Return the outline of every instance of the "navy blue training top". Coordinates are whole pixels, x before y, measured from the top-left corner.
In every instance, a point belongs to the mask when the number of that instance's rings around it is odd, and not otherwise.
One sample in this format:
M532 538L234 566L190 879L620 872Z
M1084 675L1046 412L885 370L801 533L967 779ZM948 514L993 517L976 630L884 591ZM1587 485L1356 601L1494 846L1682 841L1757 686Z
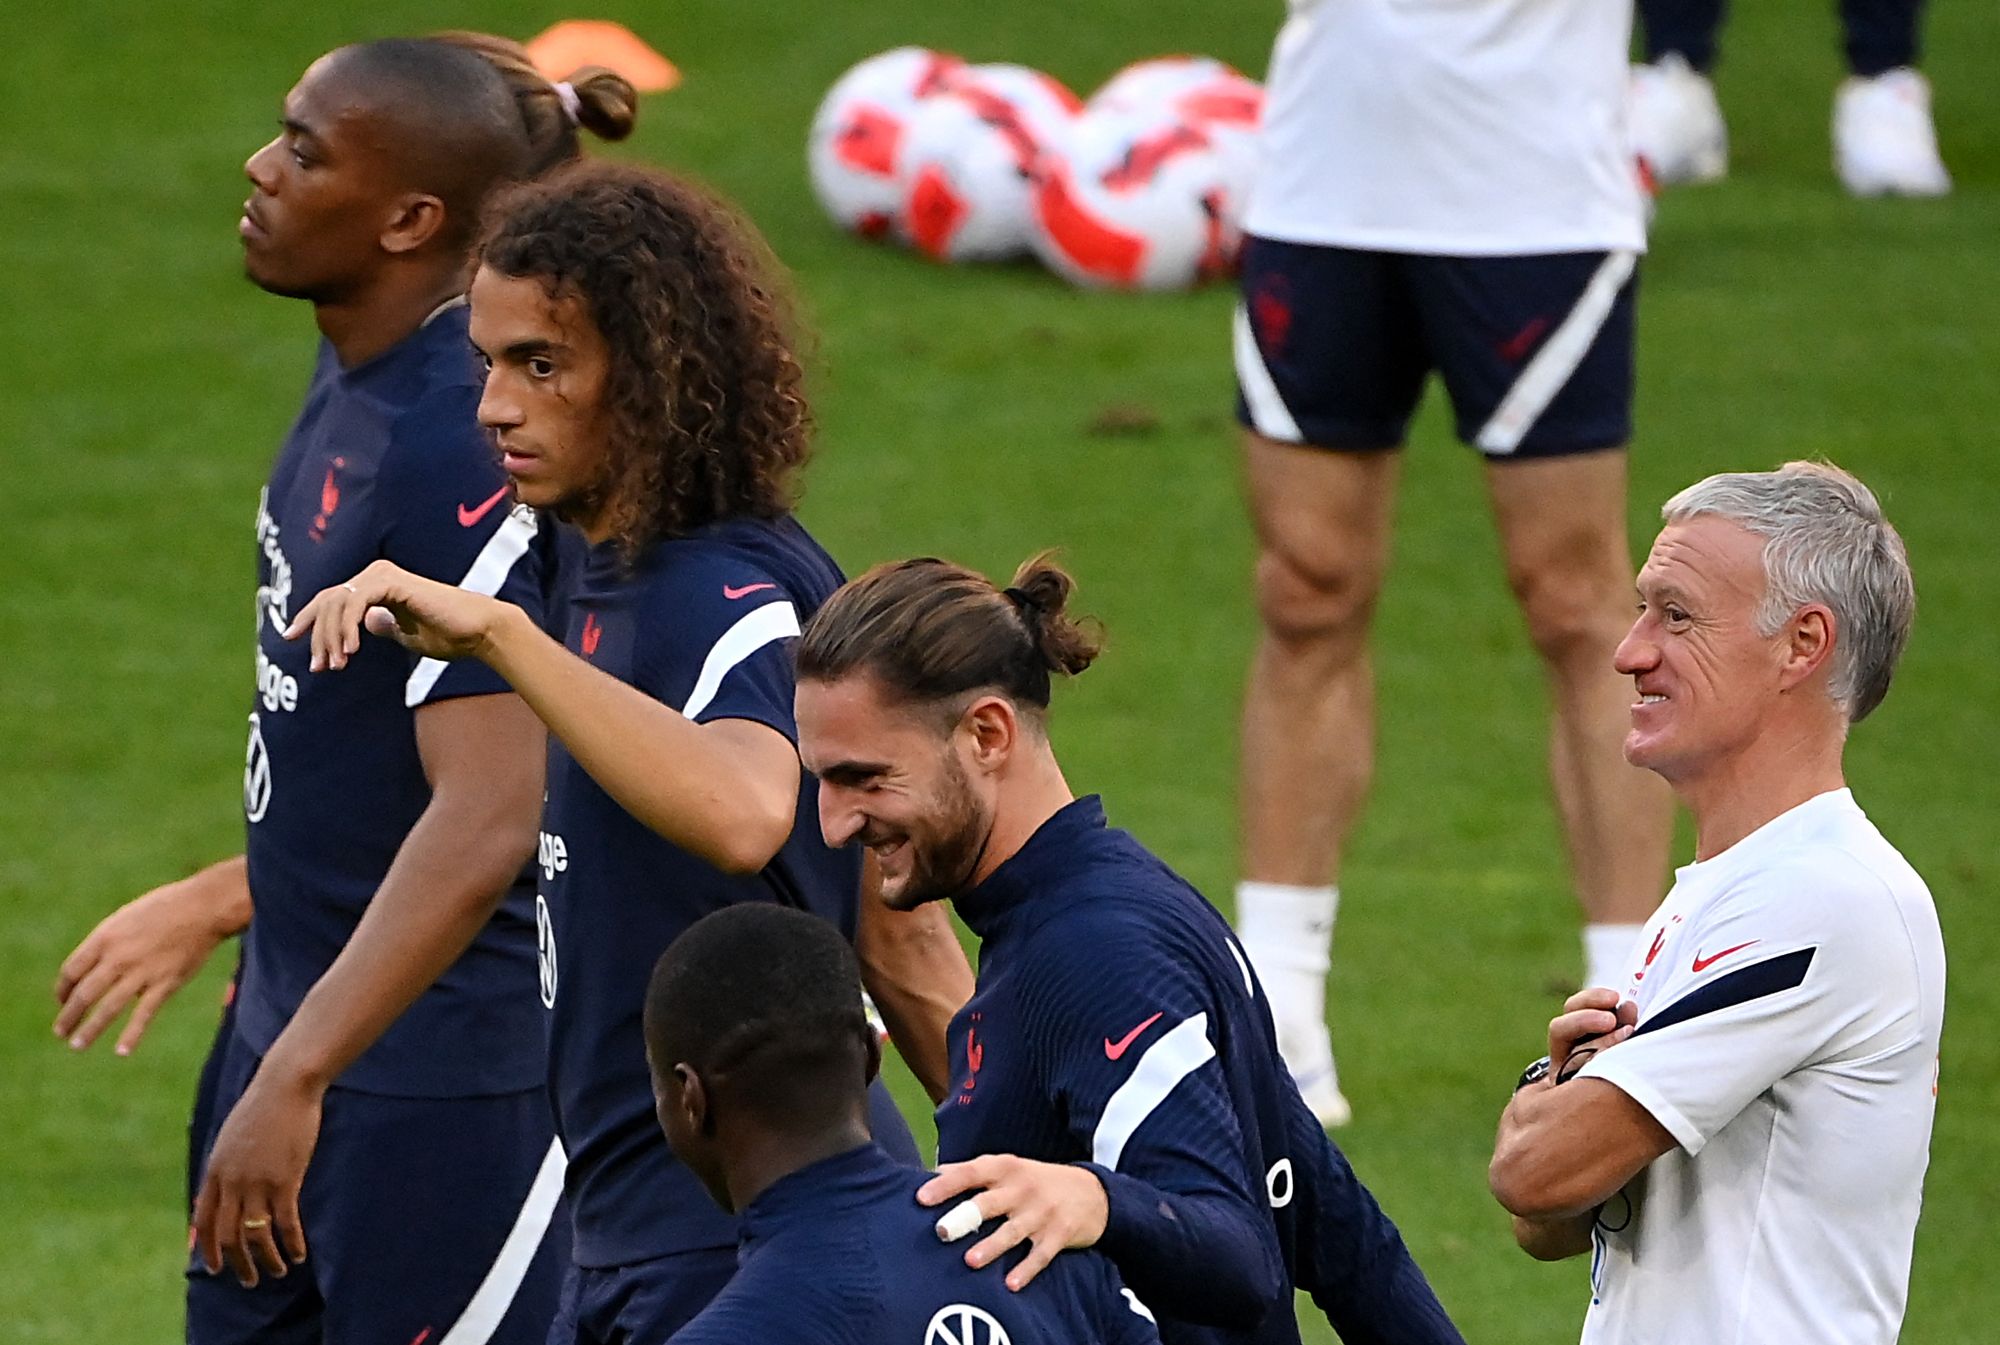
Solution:
M914 1193L932 1174L894 1162L877 1146L864 1146L787 1175L759 1195L744 1213L738 1272L707 1309L672 1337L675 1345L743 1345L747 1341L799 1345L1147 1345L1160 1339L1145 1308L1123 1289L1109 1260L1093 1252L1064 1252L1019 1294L1006 1289L1004 1277L1026 1248L976 1272L963 1263L968 1242L942 1243L934 1230L938 1212L918 1206Z
M236 1028L251 1049L264 1054L348 940L409 831L431 800L413 729L417 709L449 698L508 691L503 680L479 662L421 660L387 639L366 639L342 672L309 673L310 641L286 642L281 633L306 601L382 557L415 573L540 610L532 512L511 506L506 478L475 416L482 383L461 306L441 313L388 351L350 370L324 341L303 409L277 459L257 509L256 678L245 770L246 851L254 917L245 935ZM339 1086L394 1095L439 1097L502 1093L538 1087L544 1078L543 1038L536 1008L532 892L525 874L469 948L338 1080Z
M698 918L737 901L773 901L823 916L851 939L855 931L861 859L859 849L829 850L819 832L816 781L803 769L794 830L772 862L756 875L730 876L663 838L623 810L553 738L538 867L542 998L551 1009L549 1081L566 1150L577 1263L589 1267L617 1266L693 1248L734 1246L737 1226L673 1157L657 1124L644 1051L641 1011L654 962L675 938ZM791 646L805 621L843 580L837 566L794 519L732 519L652 545L628 567L610 542L591 549L568 596L566 647L588 662L700 723L735 718L765 724L795 743ZM876 1138L915 1159L908 1132L878 1085Z
M953 900L961 917L982 940L975 995L952 1022L948 1041L956 1087L937 1110L940 1159L949 1163L996 1152L1090 1166L1108 1190L1110 1218L1099 1246L1158 1319L1164 1342L1294 1344L1300 1340L1291 1290L1309 1291L1348 1345L1463 1345L1398 1233L1306 1108L1278 1053L1270 1011L1247 960L1222 917L1198 892L1123 831L1107 828L1100 801L1088 796L1060 810L979 886Z

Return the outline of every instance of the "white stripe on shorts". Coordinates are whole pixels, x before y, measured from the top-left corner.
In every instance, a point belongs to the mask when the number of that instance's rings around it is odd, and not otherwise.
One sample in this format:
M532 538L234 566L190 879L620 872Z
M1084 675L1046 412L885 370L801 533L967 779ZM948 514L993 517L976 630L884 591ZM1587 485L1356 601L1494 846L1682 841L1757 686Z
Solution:
M523 1205L494 1262L458 1319L439 1341L437 1345L486 1345L504 1318L542 1242L562 1190L566 1159L559 1139L552 1139Z
M534 514L526 508L516 506L480 550L458 588L488 596L496 594L515 564L529 548L535 537L537 527ZM406 683L406 707L414 708L424 703L447 665L444 661L425 657L416 665Z
M1255 431L1266 439L1288 443L1303 443L1303 435L1294 417L1286 406L1262 357L1245 307L1239 303L1234 313L1234 359L1238 382Z
M1512 454L1583 361L1635 267L1637 254L1629 249L1608 251L1569 314L1523 369L1475 440L1476 447L1489 454Z

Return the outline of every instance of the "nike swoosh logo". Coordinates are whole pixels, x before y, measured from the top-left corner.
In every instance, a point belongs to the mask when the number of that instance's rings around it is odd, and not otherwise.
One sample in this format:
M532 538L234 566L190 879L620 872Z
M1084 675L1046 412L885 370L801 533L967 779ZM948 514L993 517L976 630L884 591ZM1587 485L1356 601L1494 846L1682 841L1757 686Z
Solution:
M489 498L475 507L468 507L463 504L458 505L457 516L460 526L469 528L475 525L498 503L508 494L509 487L503 486Z
M1163 1016L1163 1011L1154 1014L1136 1026L1115 1043L1108 1037L1104 1039L1104 1049L1108 1060L1117 1061L1140 1035Z
M772 582L759 582L738 588L724 584L723 593L726 599L735 600L761 590L774 589L778 587Z
M1692 964L1692 970L1696 973L1700 973L1717 961L1760 942L1760 940L1752 940L1731 947L1704 958L1697 952Z

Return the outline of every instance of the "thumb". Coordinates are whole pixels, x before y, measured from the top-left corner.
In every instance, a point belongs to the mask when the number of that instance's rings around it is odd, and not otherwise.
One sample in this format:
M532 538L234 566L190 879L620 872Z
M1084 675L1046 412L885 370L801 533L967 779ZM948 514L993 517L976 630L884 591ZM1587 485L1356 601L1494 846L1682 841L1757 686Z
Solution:
M368 632L377 636L400 640L403 635L415 632L416 626L415 622L402 623L392 610L383 606L371 606L365 614L363 625Z

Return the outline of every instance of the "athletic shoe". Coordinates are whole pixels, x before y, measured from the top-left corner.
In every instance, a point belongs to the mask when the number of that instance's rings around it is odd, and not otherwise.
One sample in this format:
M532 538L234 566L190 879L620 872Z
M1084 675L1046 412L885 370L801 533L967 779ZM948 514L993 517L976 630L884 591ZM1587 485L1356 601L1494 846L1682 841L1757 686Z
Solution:
M1659 185L1708 182L1723 179L1727 170L1727 130L1711 80L1693 69L1679 53L1669 53L1653 64L1633 66L1629 87L1628 110L1633 151L1647 164Z
M1281 1054L1306 1104L1324 1128L1344 1126L1351 1118L1351 1107L1339 1088L1337 1071L1331 1049L1329 1034L1324 1023L1282 1024L1278 1028L1278 1043Z
M1837 89L1833 112L1834 165L1846 189L1856 197L1890 196L1939 197L1951 191L1951 180L1940 158L1931 111L1929 82L1915 69L1900 67L1871 78L1851 77Z

